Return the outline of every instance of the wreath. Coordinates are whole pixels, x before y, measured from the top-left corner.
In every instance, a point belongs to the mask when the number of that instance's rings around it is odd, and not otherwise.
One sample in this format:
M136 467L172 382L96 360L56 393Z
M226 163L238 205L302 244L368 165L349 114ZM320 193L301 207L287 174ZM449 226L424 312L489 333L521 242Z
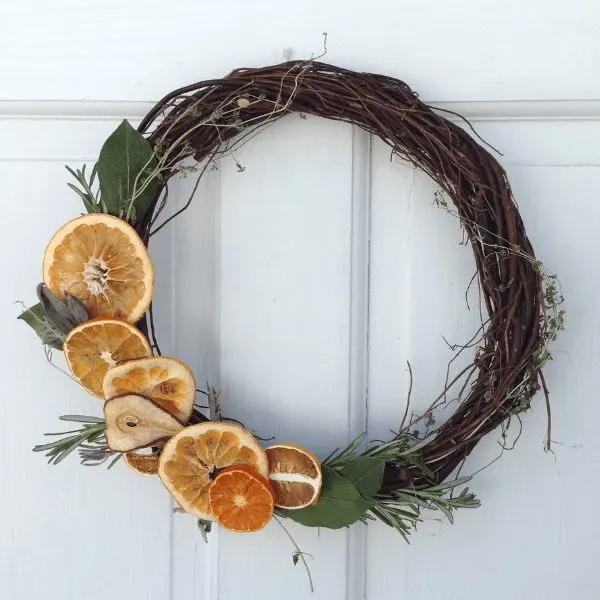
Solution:
M483 437L527 410L537 390L544 389L548 412L547 447L550 443L550 410L542 369L551 358L548 347L565 324L557 277L547 274L534 253L504 171L492 154L464 129L421 101L406 83L388 76L357 72L314 61L294 61L258 69L240 68L225 77L192 84L167 94L145 117L136 130L125 120L105 142L93 170L67 168L76 181L68 185L80 195L87 213L64 225L53 237L44 255L43 283L38 286L39 302L20 315L40 336L48 351L63 350L73 379L104 401L104 418L64 415L61 420L80 422L82 427L55 441L34 447L56 465L77 448L83 465L112 464L121 456L134 471L159 476L181 509L195 516L206 532L214 520L234 531L258 531L271 519L291 519L307 526L338 528L378 518L407 538L427 508L442 511L452 522L454 510L479 506L477 498L464 485L470 478L455 475L465 459ZM208 168L265 127L293 112L346 122L382 139L394 155L425 171L441 188L437 204L458 218L474 254L481 297L486 310L472 362L432 400L426 412L405 421L390 440L368 444L363 434L321 462L310 450L289 443L262 447L248 428L221 416L217 389L198 390L191 369L176 359L162 356L155 334L152 307L155 274L147 249L151 236L185 211L195 194L179 211L161 221L172 177L191 172L197 176L196 186ZM459 380L455 412L438 428L419 434L414 426L429 419ZM209 415L199 406L198 393L208 397ZM298 548L294 562L304 558Z

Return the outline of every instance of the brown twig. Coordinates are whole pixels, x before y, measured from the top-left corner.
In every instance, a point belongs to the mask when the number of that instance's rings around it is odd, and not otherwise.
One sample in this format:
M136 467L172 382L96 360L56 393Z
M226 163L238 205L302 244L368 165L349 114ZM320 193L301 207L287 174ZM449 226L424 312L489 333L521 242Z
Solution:
M173 158L163 173L165 183L179 172L176 157L193 155L196 161L206 165L233 150L268 125L289 114L311 115L353 124L382 139L396 156L405 159L431 176L454 206L449 212L458 216L474 255L481 298L480 311L487 310L487 318L482 314L484 327L474 361L446 385L444 391L431 404L427 412L433 410L462 376L468 375L456 401L458 405L451 417L437 429L435 439L423 449L423 461L436 483L444 480L468 456L480 439L526 407L537 390L540 377L549 409L548 395L536 354L548 341L548 318L544 312L543 279L504 170L497 160L464 129L440 115L438 110L423 103L407 84L395 78L371 73L359 73L313 60L293 61L257 69L240 68L221 79L206 80L174 91L161 100L143 120L138 129ZM392 464L386 473L387 486L425 483L423 473L415 466L406 478L406 469L394 469ZM147 242L154 219L151 210L144 223L137 224L139 233ZM160 192L155 201L155 210L165 207ZM548 413L548 441L551 421ZM156 233L171 217L152 232Z

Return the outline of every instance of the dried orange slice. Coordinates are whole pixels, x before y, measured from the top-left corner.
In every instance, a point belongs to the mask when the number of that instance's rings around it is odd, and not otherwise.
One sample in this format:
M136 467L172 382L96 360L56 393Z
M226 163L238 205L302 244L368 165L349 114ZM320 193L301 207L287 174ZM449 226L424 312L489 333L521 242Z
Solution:
M274 510L274 496L268 480L259 474L246 467L230 467L219 474L214 481L209 490L209 506L216 520L225 528L235 532L254 532L263 529L272 517Z
M159 406L183 422L188 422L192 412L196 394L196 385L194 377L191 371L185 364L178 360L166 357L152 357L127 362L108 369L103 382L104 397L108 399L128 393L133 393L149 397Z
M159 475L162 481L173 497L184 510L200 519L214 520L209 504L209 491L214 479L220 470L237 465L246 465L264 477L268 475L268 462L264 452L250 432L237 425L220 422L205 422L185 428L166 443L161 454L159 465Z
M133 451L135 452L130 452L123 455L125 463L133 470L139 474L147 476L152 476L157 474L160 455L156 453L144 454Z
M43 280L54 295L64 301L66 292L83 302L91 317L101 316L122 318L130 322L137 322L147 310L151 301L154 288L154 268L146 247L134 229L123 220L106 214L94 213L77 218L63 225L50 241L45 253L43 265Z
M102 385L105 376L109 368L121 362L151 356L151 350L149 342L141 332L128 322L118 319L97 318L83 323L74 328L66 337L63 348L68 366L74 378L92 394L99 397L104 397Z
M269 464L269 479L275 495L275 506L289 510L300 509L315 504L318 500L322 485L322 473L320 461L313 453L302 447L291 444L278 444L265 449Z

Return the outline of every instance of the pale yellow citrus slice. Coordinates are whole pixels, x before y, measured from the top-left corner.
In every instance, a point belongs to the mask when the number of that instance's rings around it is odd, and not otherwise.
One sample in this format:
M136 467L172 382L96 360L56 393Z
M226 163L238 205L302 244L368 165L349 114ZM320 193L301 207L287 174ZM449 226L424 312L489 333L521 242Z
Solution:
M107 372L103 382L104 396L107 400L116 396L131 393L149 397L158 405L184 423L188 421L192 412L196 394L196 382L190 369L183 363L176 359L165 357L151 357L130 361L110 368Z
M43 280L54 295L64 301L66 292L80 300L86 307L90 316L119 317L133 323L138 321L148 309L154 290L154 268L146 247L134 229L123 220L106 214L94 213L77 218L63 225L53 237L46 249L43 264Z
M141 332L128 322L118 319L97 318L83 323L74 328L66 337L63 348L67 363L74 378L93 395L103 398L103 380L109 368L121 362L151 356L151 350L149 342Z
M239 426L221 422L206 422L185 428L166 443L161 454L159 462L159 475L164 484L177 502L185 511L200 519L215 520L209 505L209 491L214 479L222 469L233 466L246 466L264 477L268 475L268 463L265 453L251 433Z
M322 485L322 473L320 461L313 453L302 447L291 444L278 444L265 449L269 464L269 479L275 495L275 506L289 510L300 509L315 504L318 500Z

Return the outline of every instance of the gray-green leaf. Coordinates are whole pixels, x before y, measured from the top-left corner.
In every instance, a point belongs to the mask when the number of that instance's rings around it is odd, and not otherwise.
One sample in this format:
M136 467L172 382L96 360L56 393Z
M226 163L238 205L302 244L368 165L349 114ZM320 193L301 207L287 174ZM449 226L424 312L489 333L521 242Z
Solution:
M100 185L101 200L107 212L132 222L143 218L156 195L159 185L157 174L157 160L150 144L128 121L124 120L103 145L98 159L97 168Z
M85 305L79 300L70 294L66 294L67 306L71 314L73 319L76 320L77 324L83 323L89 319L89 314Z
M24 311L18 318L24 321L35 331L42 341L42 343L58 350L62 350L63 347L64 335L58 326L50 320L40 303Z
M358 521L372 505L364 499L353 483L328 466L323 465L323 484L320 497L316 505L304 509L289 511L281 511L282 515L307 526L337 529L350 525Z
M47 318L59 328L63 334L67 334L77 325L89 319L89 316L84 304L75 298L67 294L67 303L63 302L52 293L44 283L40 283L37 288L37 294Z
M380 491L382 483L385 465L385 461L379 459L357 455L346 463L340 471L341 474L354 484L364 499L369 500Z

